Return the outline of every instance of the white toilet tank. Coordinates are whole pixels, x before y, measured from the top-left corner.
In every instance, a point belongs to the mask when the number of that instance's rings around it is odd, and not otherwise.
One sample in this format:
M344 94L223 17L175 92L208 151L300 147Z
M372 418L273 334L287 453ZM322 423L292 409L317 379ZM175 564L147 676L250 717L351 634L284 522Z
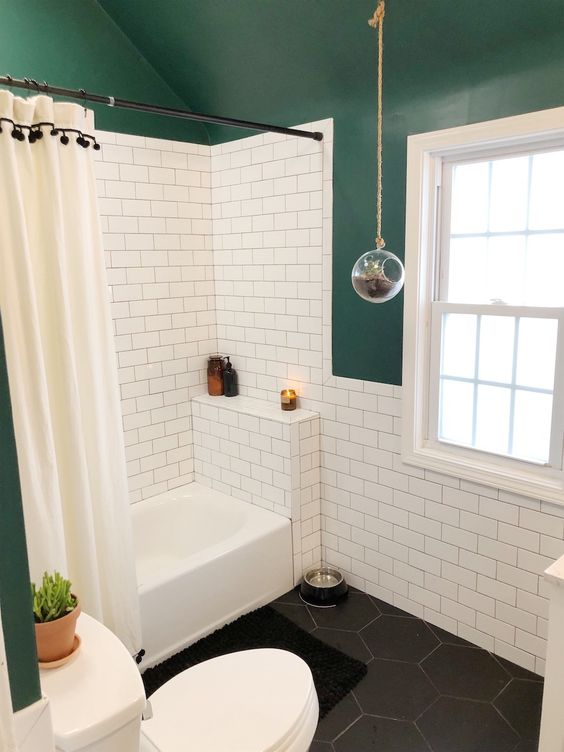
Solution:
M78 654L66 664L58 668L40 670L41 687L44 695L49 698L55 743L57 752L139 752L141 717L145 704L144 688L137 666L125 647L117 637L101 623L82 613L77 622L77 633L82 640Z

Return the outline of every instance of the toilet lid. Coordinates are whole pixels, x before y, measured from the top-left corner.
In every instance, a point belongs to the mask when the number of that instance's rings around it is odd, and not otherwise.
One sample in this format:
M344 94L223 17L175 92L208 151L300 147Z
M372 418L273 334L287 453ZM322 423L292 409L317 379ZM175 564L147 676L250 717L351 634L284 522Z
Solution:
M149 698L154 716L142 724L142 732L160 752L276 752L283 749L305 722L311 711L315 690L310 669L302 659L290 652L274 649L256 649L224 655L197 665L181 673L166 683Z

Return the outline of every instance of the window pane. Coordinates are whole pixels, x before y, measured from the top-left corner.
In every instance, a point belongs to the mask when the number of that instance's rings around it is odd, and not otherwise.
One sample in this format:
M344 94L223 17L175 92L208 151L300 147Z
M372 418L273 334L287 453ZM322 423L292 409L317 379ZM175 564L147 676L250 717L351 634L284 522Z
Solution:
M489 162L456 165L453 170L453 187L451 217L451 234L486 232L487 229L489 194Z
M521 318L519 326L518 349L516 383L523 386L552 390L554 386L554 375L558 324L556 320L535 318Z
M550 442L552 403L552 395L517 390L515 396L515 408L513 446L513 455L517 457L542 462L548 462Z
M564 151L553 151L533 156L532 162L530 211L529 215L529 228L535 230L564 229L564 205L562 198L564 187Z
M511 390L507 388L479 385L477 391L476 437L474 446L478 449L503 454L508 452L509 446L510 404Z
M540 306L564 306L564 234L549 233L537 235L531 235L528 240L525 297L524 304Z
M441 291L442 298L452 302L503 302L513 305L564 305L564 285L558 284L564 276L564 150L489 160L476 163L454 165L451 204L451 234L448 251L448 295Z
M529 161L529 156L494 160L492 164L490 215L489 230L501 232L524 230L527 225L527 204Z
M441 366L441 375L459 376L469 378L474 378L475 372L475 345L477 316L468 314L443 314L443 323L442 353Z
M483 282L487 261L487 239L483 237L476 238L452 238L450 246L448 295L446 299L450 302L464 303L489 302L486 297L487 289Z
M484 278L481 285L485 294L485 302L501 302L512 305L521 305L524 301L524 290L525 254L526 240L524 235L503 235L489 238L487 258L487 282ZM479 300L474 294L474 303Z
M441 379L440 398L439 431L439 438L461 444L471 445L472 439L473 397L474 388L472 384L445 379Z
M480 327L479 370L478 375L480 380L511 383L513 367L514 335L515 319L511 317L499 316L482 316ZM463 345L458 346L462 349Z

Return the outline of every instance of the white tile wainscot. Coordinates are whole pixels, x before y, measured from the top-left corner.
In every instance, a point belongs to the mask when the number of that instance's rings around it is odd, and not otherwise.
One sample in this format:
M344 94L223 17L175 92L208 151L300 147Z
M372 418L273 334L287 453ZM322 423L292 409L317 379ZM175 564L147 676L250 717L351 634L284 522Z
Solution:
M203 395L192 398L195 480L243 500L273 511L291 519L293 536L294 576L296 585L305 570L321 563L320 485L320 418L318 413L302 409L284 412L274 403L243 396L230 398Z

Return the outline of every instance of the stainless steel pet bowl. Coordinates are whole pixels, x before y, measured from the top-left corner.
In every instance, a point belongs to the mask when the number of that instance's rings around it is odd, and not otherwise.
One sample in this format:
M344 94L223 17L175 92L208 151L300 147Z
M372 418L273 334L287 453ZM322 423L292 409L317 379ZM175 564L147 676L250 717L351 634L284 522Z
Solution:
M303 601L312 606L333 606L340 600L346 596L348 592L348 586L342 574L336 569L325 567L321 567L315 569L309 570L303 577L300 587L300 595Z

